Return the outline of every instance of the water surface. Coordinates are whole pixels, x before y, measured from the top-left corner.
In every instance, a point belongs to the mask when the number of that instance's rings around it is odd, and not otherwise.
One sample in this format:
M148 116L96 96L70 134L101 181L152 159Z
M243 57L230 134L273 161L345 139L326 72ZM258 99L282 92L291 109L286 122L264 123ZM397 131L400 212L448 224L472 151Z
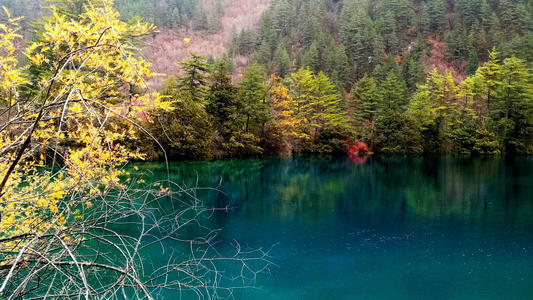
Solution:
M516 299L533 299L533 157L520 157L515 159L438 157L430 158L388 158L372 157L365 161L353 161L347 158L337 159L304 158L177 163L171 164L170 174L173 180L186 186L196 185L212 187L219 186L224 193L213 191L200 191L198 196L215 206L231 205L231 211L217 213L211 220L212 226L223 229L219 238L223 245L236 240L249 247L267 247L276 244L270 255L277 266L272 268L271 274L260 276L258 285L262 288L235 292L237 299ZM163 164L144 164L140 167L151 179L164 178L167 172ZM176 300L176 295L169 292L161 297Z

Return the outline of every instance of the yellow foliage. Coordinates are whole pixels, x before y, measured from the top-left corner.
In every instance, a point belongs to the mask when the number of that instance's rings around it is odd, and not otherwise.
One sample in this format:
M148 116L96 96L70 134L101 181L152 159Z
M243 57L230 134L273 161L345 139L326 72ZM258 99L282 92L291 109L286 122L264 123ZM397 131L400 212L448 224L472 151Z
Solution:
M136 49L128 42L129 38L148 34L155 29L152 25L141 23L131 25L121 21L110 0L104 0L100 6L87 5L84 12L76 20L66 17L52 7L52 15L46 19L42 39L29 45L24 52L31 63L47 71L33 82L41 91L35 95L36 102L18 98L17 87L29 81L22 76L24 70L16 66L14 41L21 36L17 34L19 18L13 18L8 14L8 24L0 24L0 93L10 95L8 106L16 101L20 104L16 114L6 121L6 130L0 131L0 179L9 178L0 193L0 240L25 235L29 237L0 243L0 253L15 253L27 243L30 236L38 236L64 229L83 218L77 207L92 207L96 202L87 201L87 197L94 199L105 196L106 192L121 185L120 177L124 174L119 167L131 159L143 159L142 154L123 145L122 141L133 137L138 129L135 125L146 110L155 108L170 109L170 104L157 94L131 95L128 87L146 88L145 79L153 75L148 62L134 55ZM31 142L12 172L8 172L29 133ZM61 170L45 171L37 168L57 159L62 161ZM0 265L8 262L9 254L0 254ZM69 199L73 195L87 195L83 197ZM16 118L25 122L15 122Z
M295 112L298 108L298 104L291 96L287 87L282 84L281 78L275 75L272 75L273 86L270 98L271 116L272 114L274 124L282 130L284 136L282 138L286 146L291 149L296 140L299 139L304 140L309 139L309 135L303 130L306 122L305 118L298 116Z

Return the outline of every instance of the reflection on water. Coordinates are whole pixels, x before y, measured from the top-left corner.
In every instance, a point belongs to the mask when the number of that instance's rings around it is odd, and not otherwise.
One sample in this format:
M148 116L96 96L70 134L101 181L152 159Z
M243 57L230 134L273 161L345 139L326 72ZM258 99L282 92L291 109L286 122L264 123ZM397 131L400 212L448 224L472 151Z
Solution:
M445 157L389 158L371 157L364 162L345 159L297 158L290 159L236 160L171 164L171 175L173 180L187 186L219 187L222 192L203 190L198 192L199 197L216 206L232 206L231 212L214 215L212 226L223 228L221 240L228 243L235 239L252 247L266 247L278 243L274 251L274 260L278 265L269 276L261 278L263 289L240 292L238 299L323 299L333 294L340 299L381 299L385 298L424 299L453 299L462 298L519 299L533 295L533 158L521 157L513 159ZM163 164L143 164L142 168L150 179L164 178L166 172Z

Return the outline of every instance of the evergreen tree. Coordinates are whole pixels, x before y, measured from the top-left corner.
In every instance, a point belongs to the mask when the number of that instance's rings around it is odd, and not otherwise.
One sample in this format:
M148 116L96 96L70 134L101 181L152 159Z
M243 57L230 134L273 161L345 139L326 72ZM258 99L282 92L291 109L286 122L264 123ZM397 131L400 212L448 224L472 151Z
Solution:
M410 51L405 58L402 64L402 76L406 84L409 91L415 91L417 84L423 80L424 76L424 72L423 67L419 62L416 54Z
M290 75L290 87L291 95L298 105L296 114L306 119L308 126L308 133L314 146L320 147L310 151L323 151L328 152L335 151L328 145L318 145L321 133L326 132L341 132L347 129L348 124L342 103L342 99L339 94L334 85L326 75L322 72L316 75L311 71L307 69L301 69L297 72ZM323 147L323 149L319 150L318 149Z
M169 159L207 159L211 157L211 147L213 131L209 119L208 115L202 105L190 98L190 94L182 90L176 80L171 78L160 93L171 99L173 108L171 111L159 110L150 112L150 118L154 122L148 122L144 125L151 134L156 137L158 144L152 142L152 148L158 151L161 144ZM151 138L146 137L146 140L152 141ZM163 157L159 152L156 156Z
M505 152L509 154L514 154L526 151L527 145L531 140L533 129L532 115L533 109L533 82L525 64L522 60L513 57L504 60L501 70L501 84L498 91L499 96L494 104L494 118L504 145Z
M195 8L192 17L192 28L196 30L208 30L208 19L203 5L202 2L198 2L195 6Z
M371 70L371 66L381 58L376 57L375 46L375 42L376 36L374 24L366 12L364 7L358 3L344 0L340 20L340 36L346 52L348 59L351 64L349 67L349 80L355 80Z
M181 66L186 75L178 79L178 86L187 93L188 93L191 100L200 103L204 103L206 94L206 74L209 70L208 64L206 62L205 57L198 55L193 54L190 60L181 62L180 63Z
M447 56L453 60L457 60L460 61L467 57L468 51L468 39L464 25L464 24L460 23L456 25L456 26L452 32L448 35L447 40Z
M376 133L377 131L375 150L384 153L399 154L397 153L419 154L423 152L423 148L421 144L421 140L420 133L413 118L404 113L398 112L393 112L380 116L376 121Z
M479 64L477 52L474 50L470 50L469 59L469 61L466 70L466 74L469 75L474 75L476 72L478 68Z
M305 54L303 58L303 66L308 68L312 70L314 72L318 72L320 69L320 61L319 52L316 40L315 42L312 43L310 47Z
M244 80L239 84L240 92L240 99L243 113L246 120L244 129L247 134L250 131L257 132L268 119L268 107L265 101L266 93L266 86L263 79L261 66L256 65L251 65L244 74Z
M239 122L242 123L238 116L238 114L241 108L237 97L237 89L232 83L229 65L227 61L222 59L218 61L214 69L209 75L209 85L206 110L213 116L215 127L220 130L221 134L226 137L230 136L232 131L237 130L241 128Z
M451 74L441 75L435 70L428 76L425 84L419 86L418 92L414 95L412 100L409 105L409 112L415 119L424 140L424 151L430 153L449 153L452 149L452 143L450 139L450 125L453 118L456 114L457 95L458 89Z
M427 8L429 20L429 27L430 31L436 35L442 34L444 29L445 23L446 4L445 0L429 0Z
M501 67L499 63L498 53L494 48L489 54L489 60L478 70L479 74L483 77L486 83L487 88L486 103L486 109L489 114L491 110L491 103L495 94L495 92L501 84L500 78L501 72Z
M284 77L290 73L291 67L291 63L289 54L286 49L283 45L280 45L276 51L274 55L273 62L273 69L274 73L278 74L279 76Z
M387 113L393 111L399 111L402 107L406 105L408 101L407 93L407 89L404 81L397 76L394 72L388 74L385 80L379 83L379 90L381 95L381 99L380 108Z
M376 120L378 116L378 112L380 105L382 102L381 97L381 93L379 93L376 82L372 77L366 75L358 81L351 90L351 97L350 102L352 113L352 117L355 122L357 133L357 139L362 140L368 143L371 149L374 149L375 145L376 127Z

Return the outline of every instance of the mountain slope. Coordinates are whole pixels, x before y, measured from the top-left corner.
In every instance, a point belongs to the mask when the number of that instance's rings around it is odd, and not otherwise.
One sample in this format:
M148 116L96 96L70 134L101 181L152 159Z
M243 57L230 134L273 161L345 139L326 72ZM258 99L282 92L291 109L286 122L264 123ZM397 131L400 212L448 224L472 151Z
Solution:
M219 57L227 53L230 45L232 34L243 29L251 29L256 28L261 15L269 6L271 0L243 0L229 1L223 2L223 14L219 21L219 32L210 35L207 31L194 30L190 28L175 30L163 28L154 37L143 49L143 53L149 61L153 64L153 68L156 72L168 75L175 75L179 73L177 62L187 59L193 53L208 56ZM247 58L243 56L235 60L237 77L240 72L247 64ZM152 88L160 88L166 76L162 76L150 82ZM216 2L211 0L205 0L204 5L208 10L214 6ZM188 42L185 41L186 38L191 40Z

